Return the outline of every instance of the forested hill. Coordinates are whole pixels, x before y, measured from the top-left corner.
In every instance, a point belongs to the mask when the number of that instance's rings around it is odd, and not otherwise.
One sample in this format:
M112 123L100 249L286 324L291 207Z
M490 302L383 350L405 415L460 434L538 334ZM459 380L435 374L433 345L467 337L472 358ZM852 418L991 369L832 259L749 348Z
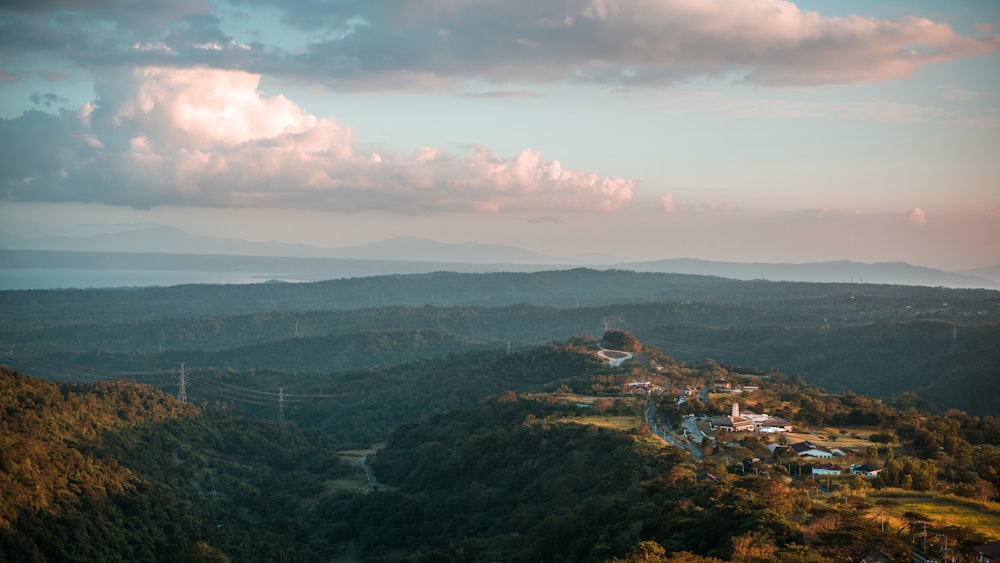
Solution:
M796 373L830 390L888 395L917 390L941 409L958 408L979 415L1000 413L1000 393L994 392L1000 360L994 343L1000 330L1000 292L905 286L738 281L712 277L581 269L534 273L397 275L301 284L213 285L97 290L0 291L0 362L42 377L91 380L124 376L159 378L158 386L176 388L179 368L239 371L226 377L241 381L260 381L251 374L269 370L287 374L266 378L269 388L250 391L272 394L305 371L333 380L356 371L447 360L449 356L479 351L521 350L578 336L596 337L609 328L625 329L686 362L696 364L709 361Z
M319 531L315 502L337 491L330 486L335 480L358 472L352 463L338 461L337 448L325 435L301 428L203 411L146 386L127 381L103 382L91 385L58 385L0 368L0 561L46 561L226 561L228 556L241 561L328 561L335 550ZM295 541L298 529L307 529L310 541Z
M353 462L340 461L334 446L323 434L219 413L205 413L146 387L123 381L92 386L59 386L0 369L0 407L4 413L0 465L0 559L7 561L486 561L610 561L664 547L681 554L688 551L728 558L739 541L765 542L776 556L802 557L802 543L826 555L852 549L835 530L804 531L794 520L802 511L788 485L763 479L699 481L684 452L661 445L640 428L639 401L622 401L588 423L581 421L574 401L554 395L520 395L510 392L470 407L432 415L399 428L384 449L369 461L381 484L375 494L358 494L356 482L365 475ZM861 511L845 510L836 514L847 528L864 531L863 541L890 554L906 553L903 543L868 526ZM633 422L632 429L616 430L607 425L623 418Z
M195 311L200 315L238 314L263 311L352 310L390 306L501 306L519 304L570 307L666 301L690 301L740 303L830 299L837 302L862 293L870 300L884 300L924 308L928 304L982 302L1000 303L1000 292L985 290L961 290L907 286L741 281L705 276L577 269L532 273L463 274L446 272L427 274L381 276L296 284L208 285L96 290L25 290L0 292L0 308L6 312L3 324L33 323L57 310L64 317L102 321L185 315Z
M985 527L1000 515L991 501L1000 485L999 418L973 418L956 410L932 417L914 410L914 401L881 402L859 395L832 395L774 370L729 369L713 362L688 367L623 331L612 330L600 341L583 337L526 351L469 353L433 361L335 375L301 374L301 392L282 397L292 403L277 420L223 400L183 403L151 387L123 379L88 384L48 382L0 368L0 561L396 561L550 561L692 563L857 561L874 550L893 560L907 560L917 544L915 523L926 523L930 534L949 537L952 551L968 557L972 546L1000 538ZM721 378L747 390L738 399L747 409L787 418L799 436L852 451L838 463L880 463L885 470L874 479L842 474L822 494L808 474L816 460L795 458L785 447L792 439L745 432L682 445L682 415L727 412L735 395L723 391L675 402L677 391L717 382ZM934 496L985 518L955 524L882 501L913 495ZM270 387L289 374L201 370L192 374L193 383L247 391L258 382ZM612 367L595 353L600 345L621 347L635 353L626 367ZM678 429L669 443L653 433L654 424ZM873 519L882 508L898 515L882 529ZM635 393L637 379L664 392ZM923 554L945 553L923 542ZM703 419L699 432L715 430ZM865 495L882 495L874 505Z

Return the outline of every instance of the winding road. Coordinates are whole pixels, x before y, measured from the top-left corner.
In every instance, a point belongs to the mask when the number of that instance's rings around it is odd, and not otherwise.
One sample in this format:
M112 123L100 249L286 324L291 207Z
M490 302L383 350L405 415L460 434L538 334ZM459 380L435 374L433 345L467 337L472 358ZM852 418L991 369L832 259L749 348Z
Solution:
M357 460L356 465L364 470L369 484L373 487L379 485L375 477L374 473L370 467L367 463L366 458L368 456L362 456Z
M689 451L693 459L698 460L704 459L703 453L700 447L693 443L689 442L685 443L675 437L670 426L669 420L664 420L667 427L665 432L660 429L656 421L655 410L655 401L650 397L644 410L644 418L651 431L670 445Z
M622 363L634 357L633 354L624 351L612 350L601 348L597 353L598 356L609 361L610 367L620 367Z

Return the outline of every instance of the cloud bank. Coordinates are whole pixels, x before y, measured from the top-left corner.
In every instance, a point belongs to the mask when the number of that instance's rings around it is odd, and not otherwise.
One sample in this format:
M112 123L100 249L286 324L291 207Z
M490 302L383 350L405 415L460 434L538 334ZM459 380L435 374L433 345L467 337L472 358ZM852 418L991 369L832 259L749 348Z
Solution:
M499 0L478 2L387 0L292 3L274 0L235 0L236 11L275 13L290 36L303 38L294 44L270 44L251 31L244 37L233 36L205 1L131 3L114 0L7 3L8 17L0 21L0 42L8 53L41 52L67 57L86 69L105 65L208 66L302 79L345 90L402 89L443 89L467 79L528 82L577 81L629 86L662 85L703 77L735 76L747 83L766 86L806 86L876 82L904 78L921 66L1000 51L1000 36L981 30L975 35L961 35L948 24L914 16L885 19L855 15L835 18L803 10L788 0L662 0L655 2L636 0ZM42 11L59 17L37 17Z
M382 154L359 147L350 128L310 114L284 96L263 97L258 90L260 75L240 71L197 68L146 67L107 75L97 83L98 104L52 115L31 110L19 118L0 121L0 145L7 156L0 165L0 180L5 199L20 201L64 201L95 202L142 207L166 204L214 206L266 206L349 211L375 209L412 213L431 210L518 211L611 211L631 202L635 181L569 169L529 148L508 159L494 155L487 147L474 146L468 155L450 156L436 147L421 148L413 154Z

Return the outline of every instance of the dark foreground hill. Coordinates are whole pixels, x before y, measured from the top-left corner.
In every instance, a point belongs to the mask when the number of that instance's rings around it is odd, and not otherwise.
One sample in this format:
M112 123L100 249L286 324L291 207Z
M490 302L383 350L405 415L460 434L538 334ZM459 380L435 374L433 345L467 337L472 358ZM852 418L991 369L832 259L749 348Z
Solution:
M223 554L244 561L326 561L338 551L320 531L323 518L315 511L315 502L336 491L329 486L336 478L357 473L352 464L339 461L335 444L316 431L203 411L144 385L123 381L83 385L58 385L0 369L0 561L224 561Z

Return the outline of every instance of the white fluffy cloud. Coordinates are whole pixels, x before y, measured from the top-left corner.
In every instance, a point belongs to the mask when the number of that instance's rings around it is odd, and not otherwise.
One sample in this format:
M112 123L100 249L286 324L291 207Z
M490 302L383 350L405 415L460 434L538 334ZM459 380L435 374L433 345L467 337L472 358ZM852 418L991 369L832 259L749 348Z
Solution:
M146 67L98 83L100 107L92 112L55 117L31 114L48 124L53 133L21 147L26 156L50 152L53 142L59 147L57 168L31 170L30 163L0 175L10 198L22 200L98 201L139 206L170 204L301 207L337 210L384 209L405 212L432 210L540 210L610 211L631 201L635 181L564 168L558 161L545 161L540 153L527 148L510 159L495 156L485 147L476 146L468 155L453 157L434 147L421 148L413 154L379 154L358 149L350 129L333 120L315 117L284 96L263 97L258 90L259 75L229 70ZM27 116L0 123L9 138L16 138L29 120Z

